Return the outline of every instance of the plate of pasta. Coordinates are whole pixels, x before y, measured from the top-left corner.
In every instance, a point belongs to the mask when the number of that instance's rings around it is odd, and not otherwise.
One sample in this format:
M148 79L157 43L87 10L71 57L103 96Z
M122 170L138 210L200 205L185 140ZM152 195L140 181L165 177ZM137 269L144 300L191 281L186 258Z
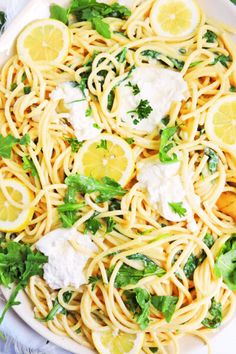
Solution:
M102 0L42 1L32 0L0 38L0 237L0 285L7 302L0 319L5 321L10 307L39 334L73 353L127 354L152 353L209 353L220 354L235 344L236 276L236 62L235 29L231 27L236 17L235 1L217 0L212 10L212 1L178 0Z

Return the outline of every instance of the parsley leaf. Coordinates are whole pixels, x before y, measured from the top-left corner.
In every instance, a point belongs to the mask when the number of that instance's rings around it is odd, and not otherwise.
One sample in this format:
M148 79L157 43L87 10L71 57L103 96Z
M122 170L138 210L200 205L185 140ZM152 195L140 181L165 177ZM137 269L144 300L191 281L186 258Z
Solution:
M148 117L153 110L153 109L150 105L148 101L149 100L142 100L142 98L139 104L135 110L128 111L127 113L131 114L133 113L137 115L137 118L134 119L134 124L137 125L142 120L148 118Z
M231 92L236 92L236 87L232 85L231 86L229 90Z
M57 297L54 302L53 307L48 314L44 319L38 318L37 319L42 322L47 322L53 320L56 315L61 313L62 314L67 314L67 311L59 302ZM65 303L69 303L71 299L72 295L72 292L68 291L63 294L63 301L64 299Z
M172 141L173 137L177 131L178 129L178 127L168 127L163 130L161 134L160 148L159 155L160 161L163 163L173 163L178 161L177 156L178 155L174 154L171 156L168 155L169 150L170 150L173 148L174 144Z
M0 29L1 31L3 27L6 22L6 14L2 11L0 11Z
M116 224L115 220L111 217L107 217L106 220L107 225L106 232L107 233L108 233L112 232L116 225Z
M3 137L0 133L0 156L7 159L10 159L11 157L12 148L16 145L18 144L28 146L30 141L30 136L27 134L26 134L21 138L20 139L16 138L10 134L5 137Z
M64 137L64 140L68 142L71 146L71 150L73 153L77 153L79 150L79 149L83 144L83 142L80 142L76 139L78 138L72 138Z
M170 322L172 318L176 308L176 305L178 301L178 297L176 296L156 296L156 295L151 297L151 302L154 307L163 314L164 317L168 323Z
M141 54L145 57L148 57L152 59L161 61L163 65L167 66L167 64L161 60L160 56L163 55L159 52L154 50L145 50L144 52L143 50ZM176 69L178 70L182 70L184 66L185 62L181 60L176 59L168 56L165 57L168 58Z
M62 22L66 25L68 25L69 19L68 21L69 14L69 10L62 7L58 5L54 4L50 6L50 17L53 19L55 19Z
M96 198L96 202L99 203L105 202L118 196L122 196L126 194L126 190L125 190L114 180L108 177L103 177L100 181L92 177L87 177L79 174L75 174L70 176L66 178L65 183L68 185L69 189L71 188L78 192L85 194L87 193L90 194L97 191L100 195Z
M92 291L94 290L98 282L102 279L101 276L91 276L89 277L89 281L88 283L92 285Z
M117 288L121 288L131 284L133 285L137 284L142 278L150 276L155 275L159 277L163 276L166 272L163 268L159 267L156 263L149 258L142 254L138 253L127 257L127 259L135 261L136 260L140 262L141 261L143 265L143 270L139 270L128 265L124 264L121 266L115 280L115 285Z
M10 91L14 91L17 87L18 86L17 83L12 83L10 89Z
M131 145L136 141L132 138L125 138L126 142L130 145Z
M207 30L203 37L205 40L206 38L206 42L209 43L214 43L216 41L217 37L217 36L213 31L209 30Z
M222 311L222 305L221 303L217 303L214 298L213 298L211 302L211 306L209 310L210 318L208 318L208 317L203 320L202 323L205 327L213 329L218 328L221 324L223 318Z
M149 319L150 311L151 299L150 295L148 291L142 288L134 288L136 289L128 290L124 291L125 299L126 297L125 303L129 310L133 312L136 318L136 320L142 330L146 329L148 326L150 321Z
M85 229L84 233L86 234L86 233L90 232L94 235L96 234L99 229L100 229L102 225L100 221L96 219L96 217L99 213L98 212L94 212L94 213L85 223Z
M138 85L137 84L133 84L129 81L127 85L126 83L126 86L131 88L132 90L132 92L134 96L140 93L140 90Z
M220 55L219 55L216 57L211 65L214 65L218 63L219 62L226 68L228 68L228 63L231 62L232 62L232 60L230 56L231 55L227 56L222 54Z
M184 217L186 214L187 210L183 207L183 203L181 202L177 202L179 203L168 203L174 213L178 214L180 217Z
M110 112L112 109L115 97L114 89L110 91L108 97L107 108Z
M104 21L101 18L95 17L91 19L91 22L94 29L101 35L105 38L110 39L111 37L111 33L109 24Z
M24 156L22 157L23 163L23 169L28 172L30 171L33 177L38 177L38 172L36 168L32 159L28 156Z
M99 148L105 149L103 150L108 150L107 141L108 140L102 139L101 138L100 144L96 146L97 150Z
M125 47L116 57L118 61L118 62L123 63L126 61L126 57L127 55L128 49Z
M25 86L23 90L25 95L29 94L31 91L31 87L27 86Z
M213 173L217 171L217 169L219 162L219 158L217 154L216 154L214 150L208 147L204 149L205 156L206 154L209 158L208 161L208 167L210 172Z
M225 245L222 248L217 256L215 263L214 271L217 277L222 277L224 282L232 291L236 291L236 236L234 233L233 235L230 239L226 241Z
M7 311L12 307L20 303L15 300L20 290L24 289L28 283L29 279L33 276L38 275L42 276L43 272L43 265L47 262L48 258L39 252L33 252L29 246L22 244L14 242L9 242L1 245L0 250L0 283L4 285L4 286L8 286L15 282L18 283L12 292L10 297L7 302L0 318L0 324L3 320Z

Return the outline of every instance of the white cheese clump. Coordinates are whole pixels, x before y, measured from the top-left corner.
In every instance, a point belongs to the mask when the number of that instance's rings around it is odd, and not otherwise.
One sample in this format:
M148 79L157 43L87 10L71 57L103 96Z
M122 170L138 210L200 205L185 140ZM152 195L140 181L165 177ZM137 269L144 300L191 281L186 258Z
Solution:
M177 222L187 220L189 229L193 232L197 230L197 226L193 216L193 212L186 198L186 192L184 189L179 172L180 172L180 164L179 162L167 164L163 164L157 158L138 163L138 171L137 178L141 185L147 191L148 198L153 207L159 212L161 216L170 221ZM169 203L182 203L182 207L186 209L186 215L181 216L173 211ZM199 197L195 196L197 201L199 202Z
M135 130L151 133L159 124L162 118L164 118L168 113L173 102L178 102L185 99L185 94L188 88L187 84L180 73L169 69L166 69L150 66L136 68L130 78L122 83L118 88L120 100L119 112L119 116L123 122L124 122L131 128ZM137 108L141 100L147 100L152 110L148 117L143 119L137 124L134 122L138 115L128 112L133 111ZM132 87L126 85L130 82L133 85L138 85L140 92L134 96Z
M86 116L89 108L89 100L90 102L89 94L87 88L84 92L84 94L78 86L74 86L72 82L65 82L60 84L59 84L57 88L52 92L50 96L52 100L57 101L63 100L64 106L68 112L68 120L73 127L76 138L80 141L91 139L96 137L101 133L101 129L94 127L95 121L91 112L91 116Z
M98 250L95 244L91 240L90 236L82 234L74 228L68 229L57 229L49 233L40 239L36 244L36 248L45 255L48 256L48 262L44 266L44 279L51 289L60 289L68 286L72 286L78 289L81 285L86 283L86 279L83 271L89 258ZM71 244L69 240L74 240L81 248L81 252L76 250Z

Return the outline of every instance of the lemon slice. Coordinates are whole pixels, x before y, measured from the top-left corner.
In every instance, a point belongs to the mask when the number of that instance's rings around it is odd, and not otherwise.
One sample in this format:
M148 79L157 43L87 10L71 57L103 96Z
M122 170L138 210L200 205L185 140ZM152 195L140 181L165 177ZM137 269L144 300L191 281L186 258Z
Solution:
M34 208L29 208L27 207L32 201L34 197L32 192L19 181L16 179L5 179L4 182L8 193L13 201L17 203L26 207L25 209L21 209L11 204L6 199L1 189L0 192L0 231L7 232L19 232L25 229L31 220L34 212Z
M206 121L205 125L206 133L209 139L216 142L223 148L228 151L235 151L236 147L236 95L231 95L225 96L216 101L216 103L212 106L207 115Z
M160 0L156 1L151 11L151 20L152 26L157 35L167 37L174 37L172 38L187 36L193 33L196 29L200 23L201 15L200 8L194 0Z
M78 159L78 168L80 173L86 176L91 176L97 179L100 179L106 176L112 178L123 186L125 186L133 173L134 165L133 153L129 144L123 139L113 135L107 134L101 134L101 135L84 143L79 152Z
M27 60L35 62L39 64L56 64L60 63L65 59L68 54L70 43L70 33L68 27L61 22L56 20L50 19L36 21L27 26L19 36L17 42L17 47L18 55L23 57Z
M144 339L144 333L132 334L124 333L118 332L120 333L115 333L112 329L108 327L104 331L100 332L96 331L92 333L93 342L97 350L100 354L140 354Z

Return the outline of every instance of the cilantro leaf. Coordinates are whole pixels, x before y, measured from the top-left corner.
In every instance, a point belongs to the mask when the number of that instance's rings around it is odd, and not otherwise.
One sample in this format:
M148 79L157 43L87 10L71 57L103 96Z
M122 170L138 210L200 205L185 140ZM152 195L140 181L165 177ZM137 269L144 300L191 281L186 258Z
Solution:
M56 20L60 21L66 25L68 25L69 21L69 10L62 7L58 5L54 4L50 6L50 16L52 19L56 19Z
M115 285L117 288L121 288L131 284L134 285L136 284L142 279L149 276L155 275L159 277L163 276L166 272L166 271L149 258L142 254L133 254L135 255L128 256L127 259L142 262L143 266L143 270L139 270L128 265L124 264L121 266L115 280Z
M172 141L173 137L177 131L178 129L178 127L168 127L163 130L161 134L160 148L159 155L160 161L163 163L173 163L178 161L177 156L178 155L174 154L171 156L168 155L169 150L170 150L173 148L174 144Z
M28 283L29 279L34 275L38 275L42 276L43 272L43 265L47 262L48 258L39 252L33 252L29 246L11 241L5 244L1 244L0 251L0 284L3 284L4 286L8 286L15 282L18 283L17 284L6 304L0 318L0 324L3 320L7 311L12 307L20 303L15 300L20 290L24 289Z
M148 100L143 100L142 98L139 104L135 110L128 111L127 113L131 114L135 113L134 114L138 116L136 117L138 118L132 117L136 119L134 119L134 124L137 125L141 120L146 119L147 119L150 114L153 110L153 109L150 105Z
M96 202L99 203L105 202L118 196L122 196L126 194L126 190L125 190L114 180L108 177L105 177L100 180L98 180L92 177L87 177L79 174L75 174L70 176L66 178L65 183L68 185L69 189L72 188L78 192L85 194L90 194L97 191L100 195L96 198Z
M20 139L16 138L10 134L5 137L3 137L0 133L0 156L4 158L10 159L11 157L12 148L16 145L18 144L23 145L28 145L30 141L30 138L28 134L26 134Z
M236 236L234 233L233 235L230 239L226 241L225 245L222 248L217 256L215 263L214 271L217 277L222 277L224 282L229 288L230 289L234 291L236 290Z
M177 203L168 203L174 213L178 214L180 217L184 217L186 215L187 211L183 206L183 203L181 202Z
M151 297L148 291L142 288L134 288L136 289L128 290L124 291L124 295L126 299L125 302L129 310L133 312L136 318L136 320L142 330L146 329L148 326L150 321L149 318L150 313Z
M217 37L217 36L213 31L209 30L207 30L203 37L205 40L206 38L206 42L209 43L214 43L216 41Z
M217 171L218 166L219 162L219 158L218 156L213 149L207 147L204 151L205 155L209 157L208 162L208 167L210 172L213 173Z
M163 314L164 317L168 323L170 322L172 318L176 308L176 305L178 301L178 297L176 296L158 296L156 295L151 297L151 302L154 307Z
M86 234L86 233L90 232L94 235L96 234L99 229L100 229L102 225L100 221L96 219L96 216L100 213L95 212L94 213L85 223L85 229L84 233Z
M33 177L38 177L38 172L36 168L32 159L28 156L24 156L22 157L23 163L23 169L28 172L30 171Z
M213 329L218 328L221 324L223 318L222 311L222 305L221 303L217 303L214 298L213 298L211 302L211 306L209 310L210 317L205 318L202 322L202 323L205 327Z

